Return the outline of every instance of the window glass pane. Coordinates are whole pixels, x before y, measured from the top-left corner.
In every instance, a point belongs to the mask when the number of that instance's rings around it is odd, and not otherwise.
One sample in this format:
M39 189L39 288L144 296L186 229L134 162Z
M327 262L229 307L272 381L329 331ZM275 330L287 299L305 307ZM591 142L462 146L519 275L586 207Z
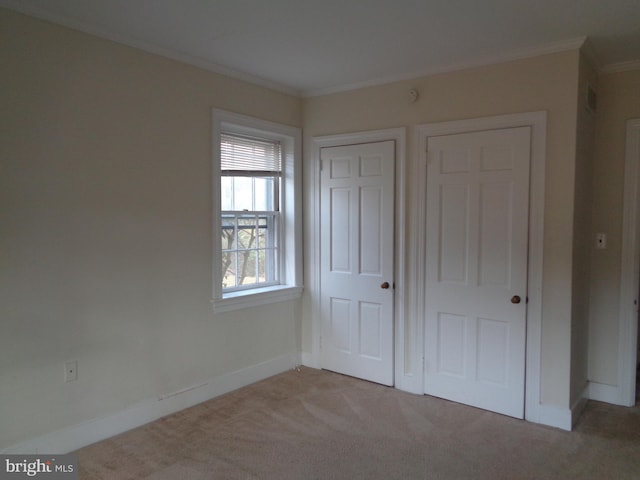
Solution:
M221 178L221 210L234 210L233 205L233 177L223 176Z
M256 247L257 240L256 217L252 216L250 217L241 217L238 221L238 249L250 249Z
M238 285L248 285L256 283L256 250L248 250L238 254Z
M240 211L241 210L253 210L253 183L251 177L233 177L234 182L233 206L232 210Z
M274 198L275 190L274 186L277 179L276 177L255 177L255 210L260 211L270 211L275 210L275 200Z
M277 189L276 186L279 181L279 177L267 177L221 176L221 210L226 211L240 211L244 210L267 211L272 211L276 210L277 203L276 194Z
M273 215L269 216L264 219L267 228L264 229L265 233L265 248L277 248L278 244L277 239L278 217L279 219L278 213Z
M258 237L257 248L265 248L267 245L267 217L260 217L258 220Z
M277 281L277 226L278 212L255 214L248 212L246 213L228 213L222 215L222 249L223 271L223 290L275 282Z
M260 249L262 250L258 250L258 277L260 282L266 282L267 280L266 270L265 265L266 258L265 254L265 250Z
M236 286L236 277L235 272L236 264L236 253L232 252L222 252L222 284L223 288L231 288Z
M268 271L267 271L270 276L275 279L280 275L279 270L278 259L277 254L278 250L274 248L269 250L269 256Z
M268 209L267 205L266 188L266 183L267 179L263 177L255 177L254 180L254 185L255 205L254 210L260 211Z
M235 216L222 216L222 241L221 245L223 250L228 250L236 248L236 244L235 239L236 235L235 228L236 221L235 220Z

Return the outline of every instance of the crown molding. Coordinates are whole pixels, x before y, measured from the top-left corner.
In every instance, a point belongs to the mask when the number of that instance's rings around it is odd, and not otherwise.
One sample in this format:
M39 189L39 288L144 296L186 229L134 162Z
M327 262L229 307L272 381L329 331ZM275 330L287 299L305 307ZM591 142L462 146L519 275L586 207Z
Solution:
M286 94L298 97L302 94L299 90L256 76L216 64L208 60L146 42L124 35L114 33L105 29L66 17L61 15L57 15L42 9L22 4L19 0L0 0L0 6L17 12L107 40L193 66L208 71Z
M634 60L612 64L607 65L603 66L600 70L601 73L605 74L630 71L640 70L640 60Z

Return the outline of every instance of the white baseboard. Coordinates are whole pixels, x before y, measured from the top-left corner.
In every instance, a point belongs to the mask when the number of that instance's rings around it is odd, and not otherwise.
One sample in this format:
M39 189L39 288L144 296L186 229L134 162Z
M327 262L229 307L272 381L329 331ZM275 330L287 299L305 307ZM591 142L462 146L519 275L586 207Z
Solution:
M148 399L122 411L100 417L61 429L20 443L4 449L0 453L5 454L64 454L143 425L162 417L195 405L293 368L299 365L300 354L292 353L232 372L218 376L172 393L164 394Z
M545 425L562 429L562 430L571 431L572 427L572 411L568 408L564 408L552 405L540 404L537 409L537 418L535 422Z
M588 395L589 399L603 402L608 403L620 405L620 392L618 387L611 385L594 382L590 382L589 386Z
M589 383L586 383L580 395L570 408L565 408L554 405L544 404L539 403L535 405L530 406L527 410L526 420L533 423L537 423L557 428L568 431L572 430L587 404L589 397Z
M584 387L578 399L574 403L571 408L571 427L573 428L576 424L578 420L585 408L589 399L589 382L586 382Z
M540 404L537 407L537 417L531 421L545 425L555 427L567 431L571 431L585 408L589 398L588 396L589 386L588 383L579 397L570 408L564 408L552 405Z

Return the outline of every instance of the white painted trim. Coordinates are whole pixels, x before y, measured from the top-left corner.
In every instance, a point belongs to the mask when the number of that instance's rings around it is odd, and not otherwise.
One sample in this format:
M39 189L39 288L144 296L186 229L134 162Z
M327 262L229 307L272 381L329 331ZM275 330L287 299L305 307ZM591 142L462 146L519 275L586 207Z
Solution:
M638 322L638 297L640 277L640 222L637 217L640 213L640 119L627 120L626 133L626 151L625 162L622 241L621 266L621 281L619 305L618 372L618 400L612 403L628 406L635 406L635 394Z
M310 97L319 96L376 86L423 77L492 65L550 54L579 49L583 46L587 37L580 37L572 39L513 51L496 55L490 55L483 57L476 57L471 60L445 65L440 65L423 69L406 72L365 81L325 88L306 90L301 91L302 97Z
M219 313L227 312L245 308L251 308L289 300L294 300L301 297L303 291L303 287L292 287L279 285L277 286L267 287L260 289L243 290L218 300L212 300L214 312Z
M302 292L303 272L302 241L302 164L301 129L223 110L212 108L212 192L220 192L220 137L222 132L230 132L281 141L284 152L281 208L283 227L280 243L281 263L281 284L275 287L265 287L225 294L223 296L219 266L221 262L221 227L219 219L220 205L220 195L212 195L212 299L213 309L216 313L263 305L298 298Z
M143 425L170 414L182 410L296 367L299 363L299 354L291 353L245 368L218 376L174 392L159 395L136 404L124 410L100 417L36 437L4 449L0 453L5 454L36 454L40 453L57 454L64 454Z
M588 395L589 399L613 404L618 404L620 396L618 387L610 385L594 382L590 382L589 385Z
M395 277L394 320L395 324L394 331L395 387L403 389L406 378L399 372L403 371L404 348L405 288L405 262L408 260L405 255L405 230L406 226L405 203L406 128L396 128L381 130L316 137L312 139L313 170L312 187L313 209L313 220L309 242L311 257L308 289L312 302L312 350L310 355L306 356L307 363L303 364L316 368L321 368L320 355L321 322L320 315L320 250L319 245L320 221L320 195L319 180L321 148L327 147L394 140L396 148L395 153L395 242L394 251Z
M412 386L407 391L417 394L424 394L424 321L424 306L425 274L424 268L425 260L424 240L426 236L426 226L424 220L426 216L426 175L427 169L426 156L428 136L424 130L425 126L414 127L413 142L412 169L412 192L416 202L413 209L414 215L411 223L414 230L410 237L410 250L412 260L408 269L408 276L413 286L408 293L410 297L407 330L409 331L411 340L404 374L412 378Z
M612 64L607 65L600 68L600 73L607 74L619 72L624 72L629 71L640 70L640 60L634 60Z
M589 382L585 382L582 392L578 398L571 407L571 428L573 428L577 423L584 410L585 409L589 399L589 390L590 386Z
M568 431L571 431L578 421L584 410L589 400L588 395L590 387L589 383L586 383L581 394L571 407L567 409L552 405L540 404L537 409L538 419L536 423L558 428Z
M421 125L415 128L414 178L415 190L421 195L413 222L419 228L411 251L416 258L417 270L412 277L417 288L424 288L424 259L418 255L423 248L417 245L419 239L424 238L424 223L426 180L426 148L428 137L433 136L506 128L529 126L531 130L531 162L529 232L527 328L526 351L525 419L532 422L562 427L566 424L566 419L553 408L541 404L540 389L540 380L542 308L543 250L545 176L546 150L546 112L541 111ZM422 321L416 321L424 318L424 307L421 295L416 295L411 320L417 322L415 329L417 337L421 337L423 332ZM423 339L416 338L416 352L424 355ZM424 368L421 361L418 369L415 374L422 377ZM571 425L571 411L567 409L568 415L569 430ZM558 420L559 424L551 423L554 419Z
M301 92L294 88L253 75L220 65L203 58L197 57L168 48L113 32L95 25L52 13L41 8L24 4L18 0L0 0L0 6L43 20L107 40L160 56L205 70L293 96L300 96Z

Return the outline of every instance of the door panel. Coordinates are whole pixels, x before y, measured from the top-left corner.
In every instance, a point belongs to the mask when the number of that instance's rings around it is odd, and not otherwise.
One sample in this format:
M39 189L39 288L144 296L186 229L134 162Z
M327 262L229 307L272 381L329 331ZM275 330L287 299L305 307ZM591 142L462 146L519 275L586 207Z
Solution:
M395 141L324 148L321 151L321 300L321 364L322 368L388 385L393 385L393 266ZM386 281L391 288L380 288Z
M526 315L529 166L530 156L530 127L516 128L432 137L428 138L425 324L425 393L521 418L524 414L524 390ZM511 299L516 296L521 298L520 303L512 303Z
M503 212L503 208L510 208L513 195L512 184L507 182L497 182L493 183L484 183L480 186L479 233L480 238L479 253L479 284L498 286L508 288L510 283L510 233L511 229L510 218L510 212Z
M441 282L448 283L466 284L468 276L468 245L467 222L469 205L469 198L468 185L441 185L440 190L440 210L438 214L440 219L441 231L439 262L439 277Z
M329 246L329 253L331 265L329 271L336 272L351 273L351 255L353 250L351 239L351 231L350 227L351 223L351 190L348 188L335 188L330 190L330 216L326 224L330 230L331 238Z
M364 187L360 190L360 213L359 217L360 229L359 235L360 245L360 274L364 274L382 276L382 235L384 231L384 226L382 222L384 208L383 201L383 196L384 192L382 186L370 186Z

